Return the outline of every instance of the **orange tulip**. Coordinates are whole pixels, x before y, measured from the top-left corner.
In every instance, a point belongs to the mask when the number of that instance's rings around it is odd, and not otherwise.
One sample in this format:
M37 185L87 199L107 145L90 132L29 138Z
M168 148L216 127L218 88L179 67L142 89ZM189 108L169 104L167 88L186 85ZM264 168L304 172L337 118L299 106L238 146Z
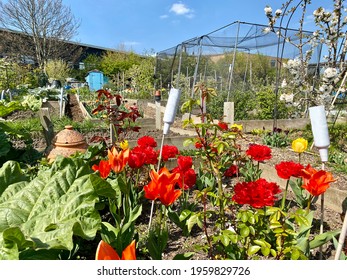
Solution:
M112 149L108 151L109 164L114 172L118 173L122 171L126 165L128 161L130 151L129 149L121 150L119 153L116 148L116 147L112 147Z
M136 260L136 258L135 240L134 240L124 249L122 253L122 257L120 258L116 251L107 243L102 240L101 240L98 245L96 253L96 260Z
M175 188L174 184L169 184L171 185L167 185L167 186L160 189L159 198L162 204L168 206L174 203L181 194L182 193L181 190Z
M151 181L148 185L144 186L145 196L147 199L154 200L158 198L164 205L169 206L181 195L181 190L175 189L175 185L178 181L180 176L178 173L170 173L166 167L164 167L158 171L158 174L155 170L151 170L150 175Z
M108 160L100 160L99 165L94 164L92 167L92 170L97 171L99 171L100 175L103 179L107 178L111 170L111 167Z
M303 172L302 176L304 180L304 183L302 187L307 190L310 194L314 196L318 196L323 193L330 187L330 183L336 181L333 177L331 173L323 170L318 171L310 166L311 165L307 165L307 167L301 171Z

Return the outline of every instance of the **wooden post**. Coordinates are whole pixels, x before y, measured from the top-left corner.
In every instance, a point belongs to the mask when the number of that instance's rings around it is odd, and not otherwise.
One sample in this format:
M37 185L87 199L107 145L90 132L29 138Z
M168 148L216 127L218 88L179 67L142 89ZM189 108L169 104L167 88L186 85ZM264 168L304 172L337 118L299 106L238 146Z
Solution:
M41 124L43 128L43 133L46 141L47 147L51 146L54 135L54 127L50 117L49 110L48 108L41 108L39 111L39 115Z
M156 115L155 121L156 125L156 129L160 130L162 129L161 118L161 102L159 101L155 101Z
M223 121L230 124L230 125L234 124L234 102L224 102L224 119Z

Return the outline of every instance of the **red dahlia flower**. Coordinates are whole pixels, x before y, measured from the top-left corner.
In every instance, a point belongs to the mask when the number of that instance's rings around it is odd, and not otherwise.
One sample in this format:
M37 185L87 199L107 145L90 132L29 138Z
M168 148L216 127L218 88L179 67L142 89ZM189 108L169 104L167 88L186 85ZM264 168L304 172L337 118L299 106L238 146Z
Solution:
M253 160L258 161L262 161L272 159L271 150L268 146L264 145L255 144L251 144L246 152L246 154L250 156Z
M240 204L248 204L255 208L261 208L267 206L273 206L277 199L276 194L281 193L280 188L277 184L272 182L267 182L265 179L261 178L256 181L252 182L247 182L237 183L234 188L234 194L232 200Z
M292 161L284 161L280 163L276 165L275 164L275 168L279 177L286 180L289 180L291 176L294 177L300 177L301 173L302 175L302 170L304 167L300 163L296 163Z

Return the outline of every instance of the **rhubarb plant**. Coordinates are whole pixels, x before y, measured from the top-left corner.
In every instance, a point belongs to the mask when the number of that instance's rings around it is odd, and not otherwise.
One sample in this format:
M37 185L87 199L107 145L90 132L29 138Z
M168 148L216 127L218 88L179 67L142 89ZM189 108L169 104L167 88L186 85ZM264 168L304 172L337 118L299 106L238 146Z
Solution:
M115 197L116 192L110 184L95 174L83 160L75 158L58 158L49 168L40 170L35 178L30 180L25 176L18 163L14 161L7 161L0 169L0 259L56 259L61 258L59 254L64 251L72 251L74 247L74 237L78 236L89 241L95 238L97 231L101 229L101 218L96 206L101 197Z

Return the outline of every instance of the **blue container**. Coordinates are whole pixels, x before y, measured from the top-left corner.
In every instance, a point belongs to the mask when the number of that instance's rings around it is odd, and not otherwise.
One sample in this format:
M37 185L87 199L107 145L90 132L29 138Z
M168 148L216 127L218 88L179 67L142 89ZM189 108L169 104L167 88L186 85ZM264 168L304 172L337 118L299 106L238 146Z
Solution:
M92 91L96 91L103 88L104 84L105 84L109 81L108 80L101 71L97 70L91 70L90 72L89 70L87 77L85 78L90 90Z

